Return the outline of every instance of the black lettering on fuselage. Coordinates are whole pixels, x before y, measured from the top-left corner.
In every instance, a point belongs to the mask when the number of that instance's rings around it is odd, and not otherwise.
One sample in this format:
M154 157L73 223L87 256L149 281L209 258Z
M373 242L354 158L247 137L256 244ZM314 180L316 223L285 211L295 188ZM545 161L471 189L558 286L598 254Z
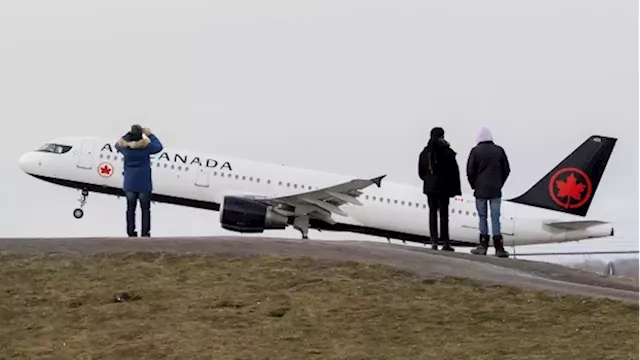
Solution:
M176 153L174 158L174 162L178 162L179 161L186 165L187 162L187 156L183 157L179 154Z
M103 151L108 150L109 152L113 152L113 149L111 145L112 144L106 143L101 149L100 151L102 152Z
M188 163L191 165L196 164L203 167L202 162L199 157L195 157L189 162L188 156L179 154L178 153L174 154L173 161L171 161L170 155L166 152L162 152L158 158L158 160L162 159L171 162L187 164ZM217 168L220 163L218 160L214 159L207 158L205 161L205 166L209 168ZM114 148L111 144L107 143L103 145L100 152L107 151L112 153L114 152ZM220 167L220 169L227 169L232 172L232 167L230 163L225 160ZM150 155L150 159L155 160L156 153L155 155ZM116 149L115 152L122 153Z

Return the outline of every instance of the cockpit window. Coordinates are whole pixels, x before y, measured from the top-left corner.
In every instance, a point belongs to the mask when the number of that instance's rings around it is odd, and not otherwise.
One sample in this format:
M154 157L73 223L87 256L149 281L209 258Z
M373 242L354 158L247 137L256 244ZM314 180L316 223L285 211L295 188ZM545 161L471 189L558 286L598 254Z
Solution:
M39 148L38 151L51 153L62 154L68 152L72 147L73 146L65 145L48 143Z

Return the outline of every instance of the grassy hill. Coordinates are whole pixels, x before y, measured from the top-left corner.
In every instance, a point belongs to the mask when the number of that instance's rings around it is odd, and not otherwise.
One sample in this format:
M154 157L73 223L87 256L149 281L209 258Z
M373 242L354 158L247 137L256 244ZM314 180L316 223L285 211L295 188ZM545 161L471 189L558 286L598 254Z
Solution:
M58 255L38 258L6 255L0 258L0 358L17 359L436 359L638 359L638 306L612 301L553 295L498 286L490 286L462 279L425 279L390 267L366 265L353 262L332 263L303 258L287 258L264 256L237 258L218 255L140 254L83 256Z

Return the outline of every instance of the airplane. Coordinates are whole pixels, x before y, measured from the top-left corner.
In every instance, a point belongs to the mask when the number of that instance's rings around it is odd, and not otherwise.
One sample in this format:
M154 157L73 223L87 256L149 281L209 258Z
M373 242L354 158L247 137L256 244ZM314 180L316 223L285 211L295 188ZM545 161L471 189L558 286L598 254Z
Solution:
M267 230L281 230L291 226L301 232L302 238L307 240L309 230L351 232L416 243L431 244L428 226L428 206L421 187L383 180L387 175L363 178L179 149L165 147L160 153L152 156L153 202L217 211L222 229L240 233L261 233ZM502 201L501 222L505 246L557 243L614 236L614 227L606 221L585 218L617 140L618 139L593 134L521 196ZM114 147L116 141L97 137L70 137L52 140L36 150L25 153L19 159L19 166L25 173L46 182L81 191L80 207L73 211L74 218L81 219L89 192L123 196L123 156ZM450 242L453 246L474 247L479 243L478 219L473 195L464 195L453 198L450 204Z

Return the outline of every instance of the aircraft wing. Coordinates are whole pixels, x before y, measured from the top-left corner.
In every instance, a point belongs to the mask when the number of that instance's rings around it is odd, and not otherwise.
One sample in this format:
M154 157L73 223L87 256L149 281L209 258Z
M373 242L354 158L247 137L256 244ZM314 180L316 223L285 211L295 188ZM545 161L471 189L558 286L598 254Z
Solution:
M313 215L314 211L324 219L332 213L347 216L346 212L339 208L340 206L349 203L357 205L363 205L357 198L362 194L361 190L374 184L380 187L382 179L387 175L383 175L378 177L370 179L356 179L343 183L320 189L284 196L272 198L263 198L259 200L270 204L276 206L274 210L288 216ZM290 211L284 209L282 205L293 207L296 210Z

